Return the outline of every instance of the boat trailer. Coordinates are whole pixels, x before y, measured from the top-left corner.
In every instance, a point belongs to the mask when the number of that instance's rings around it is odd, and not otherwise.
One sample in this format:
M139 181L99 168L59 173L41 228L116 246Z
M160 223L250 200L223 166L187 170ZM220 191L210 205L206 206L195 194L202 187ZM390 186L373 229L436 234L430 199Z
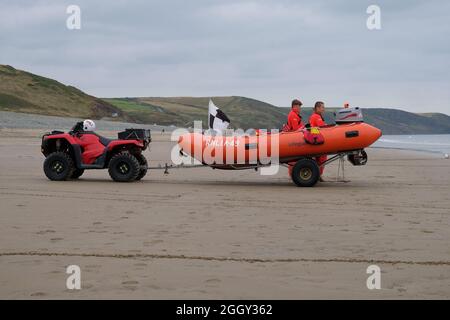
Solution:
M355 166L360 166L366 164L368 159L367 154L364 150L355 150L351 151L347 151L339 152L328 159L321 165L325 166L336 161L339 161L338 166L338 170L336 178L336 182L349 182L349 180L345 180L345 158ZM164 170L164 174L169 174L169 170L176 169L188 169L204 167L209 167L213 169L217 169L220 167L215 167L215 165L201 164L194 164L190 165L180 164L181 165L171 164L166 162L162 165L161 163L156 166L148 166L148 169L153 170ZM271 165L271 163L265 164L258 163L260 164L249 165L247 166L231 166L233 169L238 170L254 169L256 171L262 167L267 167ZM281 163L280 165L285 167L289 167L289 163ZM293 159L293 162L300 159Z

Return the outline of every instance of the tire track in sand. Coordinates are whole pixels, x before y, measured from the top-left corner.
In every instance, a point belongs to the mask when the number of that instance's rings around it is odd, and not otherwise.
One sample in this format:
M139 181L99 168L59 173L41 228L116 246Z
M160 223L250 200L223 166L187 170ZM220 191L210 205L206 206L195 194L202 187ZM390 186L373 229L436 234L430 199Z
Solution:
M324 263L355 263L378 264L387 264L394 265L398 264L432 266L450 266L450 261L419 261L371 259L343 258L271 258L273 259L240 257L232 258L234 257L194 256L170 254L146 254L135 253L131 254L85 253L55 252L46 252L30 251L28 252L0 252L0 257L13 256L37 256L60 257L89 257L104 258L127 259L163 259L186 260L199 260L208 261L231 262L258 263L284 263L301 262Z

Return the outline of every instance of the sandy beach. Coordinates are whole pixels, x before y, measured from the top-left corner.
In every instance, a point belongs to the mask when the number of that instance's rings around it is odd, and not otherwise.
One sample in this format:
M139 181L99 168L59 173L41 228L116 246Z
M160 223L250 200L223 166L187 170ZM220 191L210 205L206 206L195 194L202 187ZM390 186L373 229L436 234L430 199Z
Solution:
M283 167L276 176L262 176L253 170L230 172L201 168L173 170L166 176L162 170L151 171L141 182L124 184L112 182L106 170L92 170L85 173L79 181L51 182L43 175L42 166L44 158L40 151L40 136L46 130L4 129L0 133L0 299L140 298L147 299L232 299L341 299L386 299L404 298L450 299L450 162L439 155L417 152L368 148L369 162L365 167L353 167L346 162L346 183L334 181L337 173L337 165L333 164L326 168L325 176L328 181L313 188L296 188ZM173 145L168 136L155 132L151 148L146 154L152 165L170 161L170 151ZM67 290L66 285L66 266L74 264L81 267L81 290ZM381 268L381 290L368 290L366 268L373 263Z

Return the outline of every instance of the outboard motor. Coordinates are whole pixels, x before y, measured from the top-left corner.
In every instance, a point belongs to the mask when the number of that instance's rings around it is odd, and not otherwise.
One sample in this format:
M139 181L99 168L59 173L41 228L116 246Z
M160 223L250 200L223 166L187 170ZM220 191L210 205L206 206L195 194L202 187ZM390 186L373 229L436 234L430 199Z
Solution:
M335 117L335 123L337 124L341 124L357 122L364 122L362 111L359 107L353 107L349 108L345 108L341 109L334 113Z

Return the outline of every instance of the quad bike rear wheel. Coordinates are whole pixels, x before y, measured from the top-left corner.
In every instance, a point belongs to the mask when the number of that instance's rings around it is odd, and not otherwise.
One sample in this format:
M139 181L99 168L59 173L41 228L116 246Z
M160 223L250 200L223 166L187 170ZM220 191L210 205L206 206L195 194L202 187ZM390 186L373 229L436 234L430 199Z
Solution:
M73 161L71 157L67 153L61 152L53 152L47 156L44 162L43 167L44 172L48 179L55 181L61 181L70 179L75 169Z
M135 180L138 176L140 172L140 164L137 158L133 155L128 152L120 152L112 157L109 163L109 168L108 170L111 177L114 181L121 182L127 182Z
M148 168L148 164L147 160L144 155L140 154L137 154L136 157L137 158L139 162L141 167L138 175L136 178L136 180L140 180L147 174Z
M292 179L295 184L300 187L311 187L315 185L318 181L320 177L320 169L315 160L307 158L305 158L297 161L294 166L292 170Z

